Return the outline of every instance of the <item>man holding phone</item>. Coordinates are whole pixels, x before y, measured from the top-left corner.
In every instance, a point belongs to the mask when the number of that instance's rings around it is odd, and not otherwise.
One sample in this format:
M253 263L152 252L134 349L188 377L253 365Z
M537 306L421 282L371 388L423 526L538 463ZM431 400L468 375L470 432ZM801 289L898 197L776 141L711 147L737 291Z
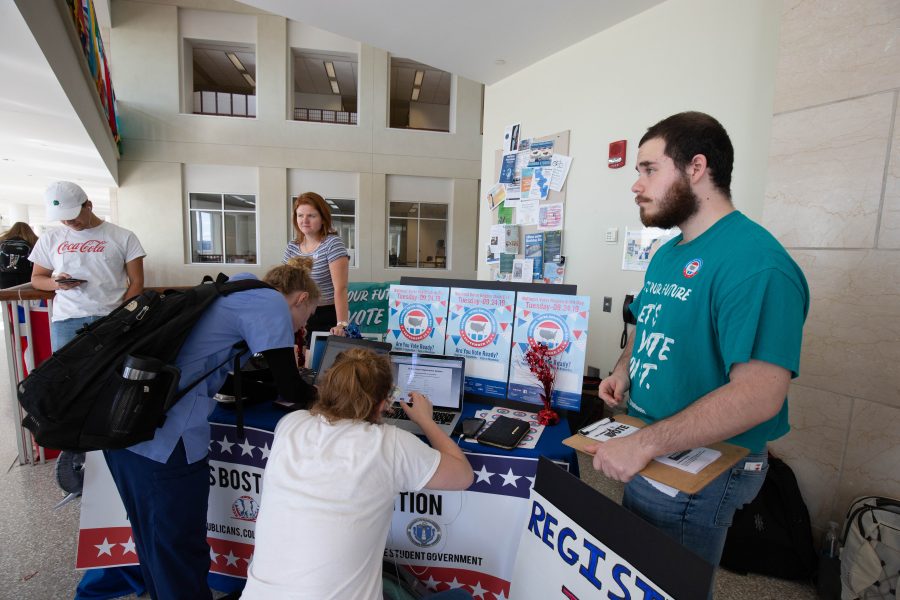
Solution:
M134 233L99 218L92 212L92 204L81 187L69 181L58 181L51 184L45 193L47 219L61 221L63 227L55 227L40 236L28 259L34 263L31 281L33 288L55 292L51 321L51 346L54 352L67 344L82 326L108 314L125 300L142 292L144 283L143 266L144 250ZM90 570L79 586L76 597L101 597L110 590L132 590L139 596L145 591L138 566Z
M47 219L61 221L62 226L51 229L40 237L29 257L34 264L31 282L36 289L55 291L51 328L51 344L54 351L69 342L80 327L109 313L125 299L138 294L143 290L143 259L145 252L137 238L132 232L101 219L93 213L91 202L82 188L72 182L58 181L50 185L45 193Z

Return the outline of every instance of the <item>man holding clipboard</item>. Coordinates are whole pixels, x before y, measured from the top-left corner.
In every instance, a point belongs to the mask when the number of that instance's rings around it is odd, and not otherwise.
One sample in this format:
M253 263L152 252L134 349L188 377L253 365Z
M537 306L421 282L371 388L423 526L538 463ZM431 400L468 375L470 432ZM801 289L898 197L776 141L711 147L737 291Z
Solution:
M802 328L809 306L809 292L803 273L784 249L767 231L737 211L731 201L730 184L734 151L727 133L718 121L700 112L675 114L651 127L639 142L637 180L632 187L644 226L666 228L679 227L682 233L660 248L650 262L642 291L629 308L638 322L612 374L600 383L600 396L609 406L622 406L629 391L628 414L649 423L635 434L590 445L594 468L611 478L627 483L622 505L681 542L710 563L717 566L734 512L757 495L767 471L766 444L789 431L786 397L791 378L798 375ZM724 441L750 449L748 455L696 493L667 494L636 474L656 457Z

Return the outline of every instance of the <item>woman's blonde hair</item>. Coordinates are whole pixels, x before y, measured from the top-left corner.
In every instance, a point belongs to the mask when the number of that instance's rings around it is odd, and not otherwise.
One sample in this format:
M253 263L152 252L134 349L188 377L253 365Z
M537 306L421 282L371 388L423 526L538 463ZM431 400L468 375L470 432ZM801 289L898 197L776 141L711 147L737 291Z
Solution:
M311 277L311 273L313 262L310 257L293 257L284 264L271 268L262 279L285 295L295 292L306 292L310 295L308 301L318 300L320 296L318 287Z
M321 415L331 422L341 419L353 419L377 422L377 410L382 401L388 398L394 385L390 362L387 356L378 354L370 350L353 348L340 353L331 368L324 374L324 382L319 385L318 397L310 412Z
M297 219L296 212L299 206L304 205L310 206L318 212L322 220L322 225L319 233L322 238L326 237L330 234L337 234L336 230L332 227L332 216L328 204L322 196L314 192L306 192L293 199L292 206L292 225L295 235L294 241L301 243L304 237L297 224Z
M9 230L0 237L0 241L4 241L10 239L24 239L31 247L35 247L38 237L28 224L24 222L16 222L11 226Z

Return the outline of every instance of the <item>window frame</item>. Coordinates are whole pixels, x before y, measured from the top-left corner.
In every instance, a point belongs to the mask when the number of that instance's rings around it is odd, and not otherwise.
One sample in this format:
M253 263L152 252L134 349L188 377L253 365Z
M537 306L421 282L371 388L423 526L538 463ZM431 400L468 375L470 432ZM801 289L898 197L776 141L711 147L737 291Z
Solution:
M188 242L188 265L207 265L214 264L226 266L243 265L260 266L260 240L259 197L257 193L216 192L204 191L192 191L187 193L187 201L186 205L188 222L187 232ZM227 214L238 215L253 214L254 222L254 254L255 258L253 262L228 262L226 227L226 218ZM201 213L217 213L220 219L221 231L220 240L222 251L220 260L195 261L194 232L194 216ZM248 210L226 209L225 202L225 196L248 196L254 199L254 209ZM220 209L208 208L192 208L192 197L200 195L211 196L219 196ZM196 256L202 256L200 250L196 248Z
M451 251L451 239L452 225L451 221L452 213L452 202L445 200L403 200L399 199L393 200L387 199L387 217L386 228L385 269L409 269L433 271L450 271L449 259ZM416 265L391 265L390 261L391 243L391 219L411 221L415 220L417 224L416 255ZM444 247L444 257L443 266L423 266L425 261L420 254L420 238L422 221L433 222L443 222L445 226ZM402 204L417 204L416 218L391 216L391 207L393 203ZM422 217L421 207L424 204L441 205L446 207L446 218Z

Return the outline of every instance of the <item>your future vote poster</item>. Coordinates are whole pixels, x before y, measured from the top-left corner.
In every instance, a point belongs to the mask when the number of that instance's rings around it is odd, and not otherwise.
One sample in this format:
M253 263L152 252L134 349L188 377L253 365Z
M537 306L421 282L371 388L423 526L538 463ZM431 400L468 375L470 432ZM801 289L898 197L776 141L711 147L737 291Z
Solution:
M400 285L391 285L389 296L389 314L388 331L385 340L393 345L393 350L433 354L443 354L447 321L449 288Z
M551 360L555 363L557 370L552 397L554 406L565 409L580 410L580 405L584 364L586 351L590 300L589 296L575 296L519 292L517 297L508 395L508 399L540 404L543 388L529 369L525 356L532 341L546 345Z
M510 291L455 288L451 290L446 339L445 354L465 357L466 361L465 392L490 397L505 398L507 385L515 299L515 293Z

